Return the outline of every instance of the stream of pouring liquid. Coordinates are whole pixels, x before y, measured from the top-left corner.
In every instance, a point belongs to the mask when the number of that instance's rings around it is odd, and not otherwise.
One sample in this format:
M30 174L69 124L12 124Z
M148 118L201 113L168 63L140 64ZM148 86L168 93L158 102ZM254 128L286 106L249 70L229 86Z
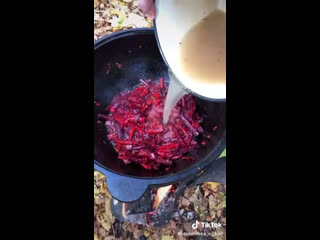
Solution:
M183 87L179 82L175 76L170 70L169 72L169 78L170 80L167 94L164 108L163 115L163 123L166 124L168 123L169 118L171 111L176 105L182 97L186 94L187 94L186 90Z

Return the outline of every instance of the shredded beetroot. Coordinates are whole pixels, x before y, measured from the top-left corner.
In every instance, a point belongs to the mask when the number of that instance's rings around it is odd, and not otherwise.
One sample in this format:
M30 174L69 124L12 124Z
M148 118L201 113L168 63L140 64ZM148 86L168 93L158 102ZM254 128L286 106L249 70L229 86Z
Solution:
M107 64L107 68L106 72L107 76L110 72L111 70L111 64Z
M198 145L194 138L203 131L199 123L203 120L196 111L196 104L193 98L190 94L183 97L172 111L167 125L163 125L163 111L165 98L168 86L161 77L160 81L154 83L150 80L144 80L140 79L140 84L132 90L121 93L115 96L110 106L105 109L110 112L108 116L100 114L98 117L106 121L108 136L118 154L118 158L123 160L127 164L132 162L137 163L147 169L157 169L161 165L171 166L176 159L185 159L192 160L192 157L183 157L184 154L193 150Z
M116 63L116 67L117 65L118 69L122 69L122 64L121 64L117 62Z
M194 157L190 156L186 156L182 157L182 159L187 160L194 161L195 160Z
M160 88L163 88L164 86L164 78L162 76L160 79Z

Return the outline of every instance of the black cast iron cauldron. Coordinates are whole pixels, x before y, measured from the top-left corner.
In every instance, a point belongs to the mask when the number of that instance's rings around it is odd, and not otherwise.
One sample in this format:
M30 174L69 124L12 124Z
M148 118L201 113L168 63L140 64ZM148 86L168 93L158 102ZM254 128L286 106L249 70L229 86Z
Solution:
M146 79L159 80L161 76L168 82L168 74L166 65L159 50L153 29L149 28L137 28L114 33L108 36L102 38L95 42L94 49L94 98L100 105L94 107L94 168L104 174L107 178L108 190L113 197L124 202L131 202L140 198L149 186L162 186L171 184L179 181L198 173L218 158L225 147L226 139L226 102L212 102L201 98L195 97L198 107L199 112L204 119L202 126L204 130L204 136L211 134L211 139L203 139L199 136L197 142L205 140L207 145L201 145L190 154L196 158L195 162L180 159L176 161L168 172L163 169L157 170L147 170L136 164L125 165L121 160L117 159L117 154L107 139L106 128L103 122L97 124L97 117L98 113L104 113L104 109L110 104L114 96L124 90L129 89L139 84L139 78ZM218 125L217 129L213 132L213 126Z

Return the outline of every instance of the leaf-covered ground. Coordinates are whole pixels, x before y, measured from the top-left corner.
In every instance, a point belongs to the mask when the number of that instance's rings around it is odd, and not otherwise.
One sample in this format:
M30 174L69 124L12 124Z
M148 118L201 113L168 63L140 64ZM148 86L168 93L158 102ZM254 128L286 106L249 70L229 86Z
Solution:
M108 193L105 176L95 170L94 175L95 182L94 185L94 240L111 240L115 239L120 240L134 239L141 240L164 240L205 239L225 240L225 236L226 218L226 186L221 184L213 183L205 183L195 187L186 189L179 202L178 208L170 222L165 226L161 228L155 228L127 222L121 223L112 216L110 209L110 194ZM136 27L152 27L152 21L148 20L143 13L138 7L138 0L94 0L94 40L113 32ZM192 225L197 220L203 222L214 222L222 224L222 228L217 228L213 230L199 226L196 230L192 229ZM206 237L200 235L188 236L182 234L200 233L206 233Z
M168 224L162 228L158 228L126 222L121 223L111 215L110 206L110 201L111 197L107 189L105 176L95 171L94 176L95 181L94 188L94 224L95 240L110 240L117 239L125 240L129 239L146 240L166 240L203 239L208 239L225 240L226 214L226 186L218 183L208 182L195 187L186 189L182 197L180 198L177 210ZM191 226L197 219L199 222L220 223L223 227L213 229L207 228L203 228L200 223L195 231ZM205 233L206 237L200 235L188 236L182 234Z
M138 7L138 0L125 0L121 1L117 0L94 0L94 40L96 40L103 36L111 33L117 31L131 28L148 27L152 27L152 21L147 19L143 13Z

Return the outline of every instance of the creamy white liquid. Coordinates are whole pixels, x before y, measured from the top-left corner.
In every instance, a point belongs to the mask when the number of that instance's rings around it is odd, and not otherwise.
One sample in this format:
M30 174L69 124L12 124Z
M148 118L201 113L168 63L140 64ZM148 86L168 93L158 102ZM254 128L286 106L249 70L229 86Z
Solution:
M183 72L192 80L192 84L188 86L191 91L193 86L205 83L203 86L209 85L213 86L217 89L226 83L226 15L224 11L216 10L203 19L188 31L183 38L180 44L180 66ZM187 93L185 89L184 89L174 75L169 73L170 80L169 87L164 109L163 118L164 125L168 122L169 116L172 110L183 95Z
M218 10L213 12L190 29L183 38L180 44L180 66L183 72L195 83L204 83L212 85L226 85L226 14L222 11Z
M169 70L169 78L170 80L167 94L166 98L165 105L163 113L163 123L166 124L168 122L171 111L176 105L182 97L186 94L187 94L186 90L183 87L178 81L174 75Z

